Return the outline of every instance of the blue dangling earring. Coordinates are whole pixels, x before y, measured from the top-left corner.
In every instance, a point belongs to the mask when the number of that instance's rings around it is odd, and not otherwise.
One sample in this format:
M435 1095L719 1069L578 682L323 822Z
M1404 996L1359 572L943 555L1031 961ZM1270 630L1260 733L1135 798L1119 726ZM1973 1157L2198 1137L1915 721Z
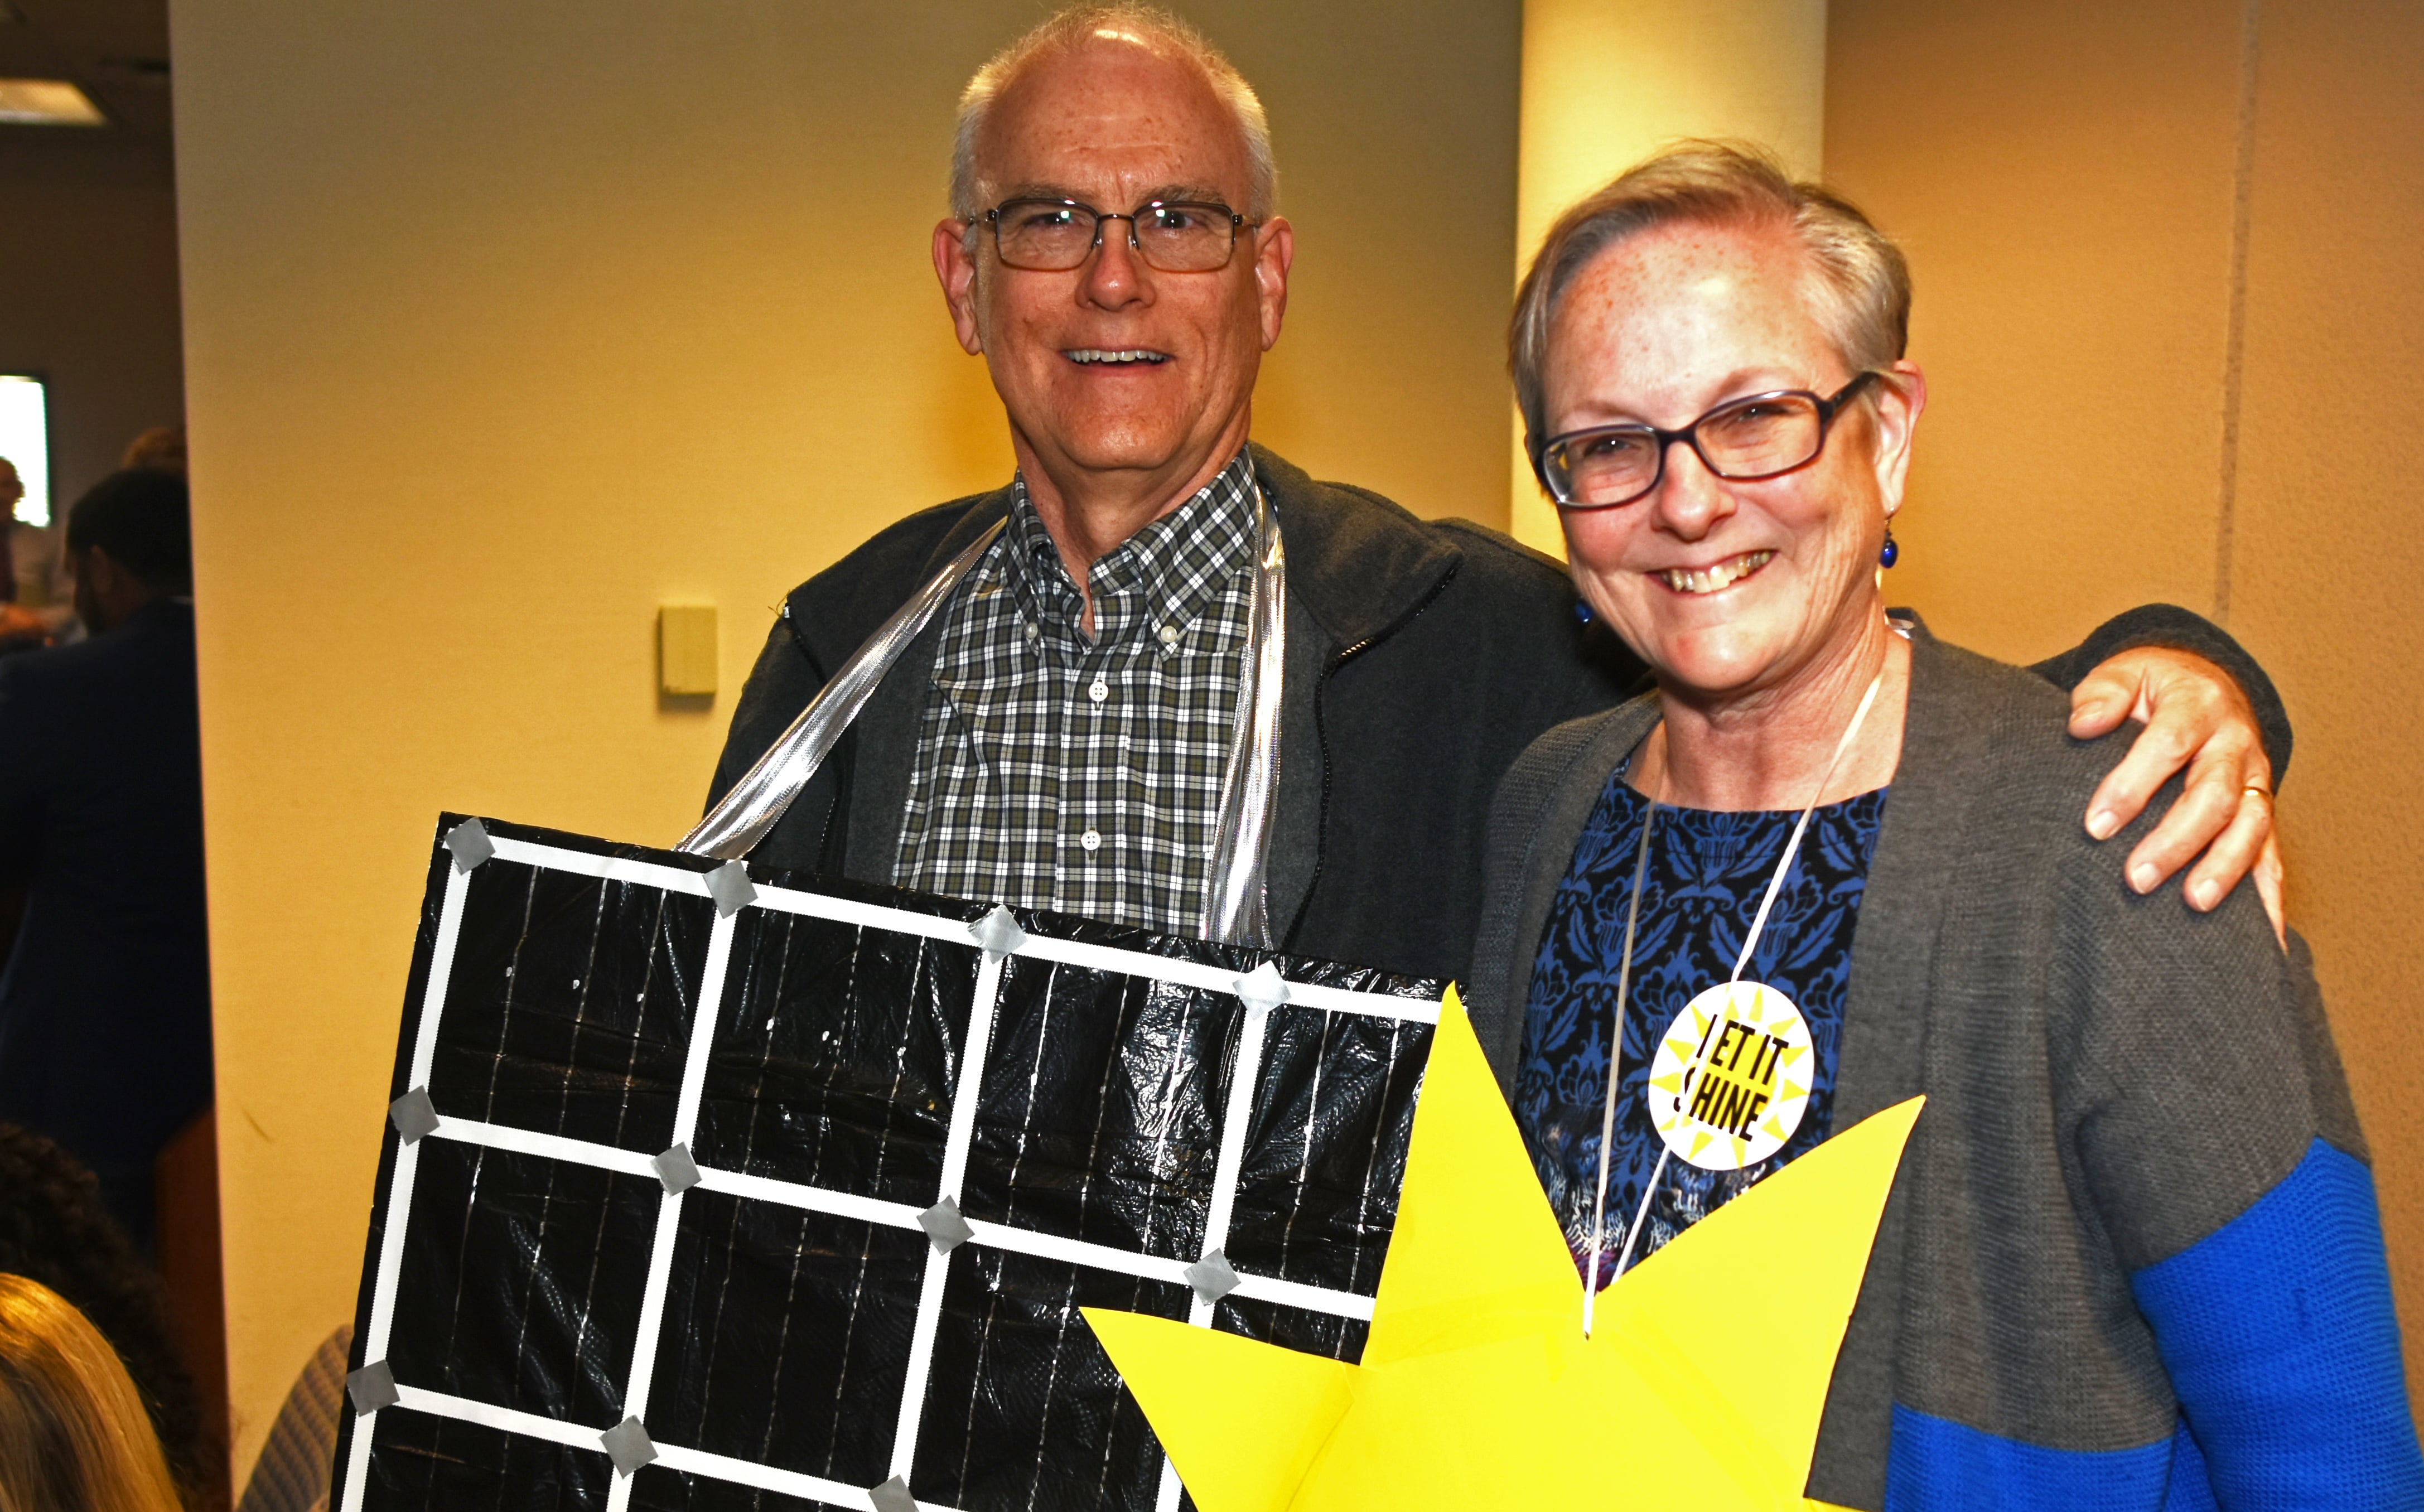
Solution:
M1879 560L1880 567L1890 569L1896 565L1899 555L1899 549L1892 533L1890 521Z
M1579 624L1587 628L1593 621L1595 616L1588 602L1578 598L1574 606L1574 612Z

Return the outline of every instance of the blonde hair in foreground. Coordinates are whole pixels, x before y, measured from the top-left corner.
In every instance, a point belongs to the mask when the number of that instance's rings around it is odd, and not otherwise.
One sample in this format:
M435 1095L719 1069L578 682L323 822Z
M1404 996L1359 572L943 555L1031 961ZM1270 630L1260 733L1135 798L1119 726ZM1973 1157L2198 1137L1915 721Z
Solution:
M23 1277L0 1274L0 1512L178 1512L180 1504L156 1437L136 1388L112 1346L77 1310L45 1286Z

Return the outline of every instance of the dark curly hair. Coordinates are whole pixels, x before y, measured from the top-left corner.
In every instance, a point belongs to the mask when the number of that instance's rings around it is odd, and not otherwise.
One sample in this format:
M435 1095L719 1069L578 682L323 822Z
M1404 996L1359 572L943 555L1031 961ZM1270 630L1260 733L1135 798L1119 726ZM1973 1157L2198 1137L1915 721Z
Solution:
M0 1271L37 1281L75 1306L117 1350L147 1408L182 1495L189 1507L221 1501L209 1493L217 1465L195 1385L172 1345L161 1285L103 1204L96 1177L53 1141L13 1124L0 1123Z
M122 470L103 479L77 501L67 516L66 549L72 554L98 547L156 592L180 594L192 591L192 572L188 485L183 474L140 467Z

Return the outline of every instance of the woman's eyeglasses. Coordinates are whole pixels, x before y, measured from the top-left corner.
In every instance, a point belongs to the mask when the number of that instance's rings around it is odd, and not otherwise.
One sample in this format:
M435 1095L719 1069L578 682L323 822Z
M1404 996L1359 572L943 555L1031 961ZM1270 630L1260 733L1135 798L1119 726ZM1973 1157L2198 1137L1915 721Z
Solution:
M1867 370L1826 398L1806 390L1781 390L1748 396L1715 406L1681 429L1669 430L1635 423L1591 427L1556 436L1533 446L1533 460L1541 482L1560 508L1582 510L1615 507L1640 500L1662 482L1668 449L1678 442L1688 444L1713 475L1731 481L1756 481L1795 470L1818 457L1838 414L1880 374Z

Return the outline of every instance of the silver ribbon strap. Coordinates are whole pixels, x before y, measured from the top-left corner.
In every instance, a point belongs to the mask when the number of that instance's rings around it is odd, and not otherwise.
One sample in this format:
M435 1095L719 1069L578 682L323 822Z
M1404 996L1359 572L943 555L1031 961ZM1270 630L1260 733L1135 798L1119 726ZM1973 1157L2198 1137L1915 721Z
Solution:
M1007 520L997 522L949 562L887 620L822 687L783 734L725 797L676 847L680 851L726 859L743 858L777 824L898 660L1002 532Z
M1275 947L1268 918L1267 864L1278 787L1285 619L1285 568L1280 529L1257 480L1255 484L1256 561L1249 611L1250 636L1243 659L1199 931L1206 939L1265 948ZM744 857L777 824L887 674L1000 534L1006 522L998 522L953 558L880 628L816 694L782 736L676 848L684 852L730 859Z
M1250 608L1250 641L1242 665L1199 932L1206 939L1263 948L1275 947L1268 909L1267 861L1279 777L1281 693L1284 662L1285 563L1280 532L1257 480L1255 486L1257 557Z

